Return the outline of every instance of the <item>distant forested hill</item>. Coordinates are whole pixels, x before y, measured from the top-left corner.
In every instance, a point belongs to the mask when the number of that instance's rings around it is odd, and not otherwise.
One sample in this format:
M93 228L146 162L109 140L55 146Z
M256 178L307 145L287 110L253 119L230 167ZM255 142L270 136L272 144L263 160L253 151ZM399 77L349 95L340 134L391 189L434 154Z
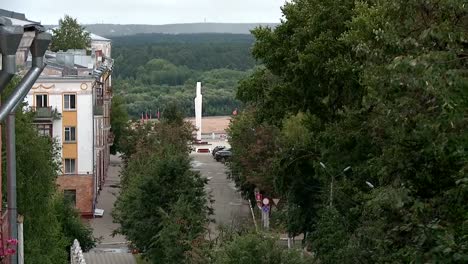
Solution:
M196 81L202 81L204 88L204 115L226 115L231 114L233 109L239 107L239 103L235 98L238 81L248 75L250 70L257 64L250 54L250 49L253 43L253 36L245 34L182 34L178 35L160 34L139 34L134 36L112 37L113 45L112 55L115 60L114 75L114 83L115 93L124 97L130 115L136 118L143 112L150 112L155 113L159 108L162 112L167 102L177 102L187 116L193 116L193 101Z
M125 36L129 36L142 33L149 34L153 33L174 34L187 34L210 33L220 33L243 34L250 34L250 30L254 29L255 27L262 26L276 27L278 25L274 23L188 23L184 24L149 25L135 24L91 24L85 25L88 31L98 35L108 37ZM55 27L57 25L45 25L49 28Z
M234 34L182 34L178 35L162 34L142 34L138 35L112 38L113 44L113 56L116 61L115 76L125 78L136 78L138 68L134 66L141 66L153 58L159 58L164 59L178 66L186 66L193 70L202 71L223 68L238 70L246 70L251 68L256 64L250 53L250 49L253 43L253 37L250 35Z

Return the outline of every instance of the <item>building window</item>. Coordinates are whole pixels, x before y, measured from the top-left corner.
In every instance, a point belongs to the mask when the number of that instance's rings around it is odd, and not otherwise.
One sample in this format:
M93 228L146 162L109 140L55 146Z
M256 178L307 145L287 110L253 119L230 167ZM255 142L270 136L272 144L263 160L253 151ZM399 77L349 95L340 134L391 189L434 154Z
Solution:
M64 109L67 110L76 110L76 94L65 94L64 97Z
M48 107L48 95L46 94L36 94L36 108L44 108Z
M39 135L43 136L52 137L52 124L37 124L36 127L39 134Z
M64 197L66 201L71 203L74 206L76 206L76 190L72 189L74 190L64 190Z
M74 127L65 127L65 142L75 142L76 140L76 128Z
M65 166L64 164L65 170L65 174L76 174L76 160L74 159L65 159L64 162Z

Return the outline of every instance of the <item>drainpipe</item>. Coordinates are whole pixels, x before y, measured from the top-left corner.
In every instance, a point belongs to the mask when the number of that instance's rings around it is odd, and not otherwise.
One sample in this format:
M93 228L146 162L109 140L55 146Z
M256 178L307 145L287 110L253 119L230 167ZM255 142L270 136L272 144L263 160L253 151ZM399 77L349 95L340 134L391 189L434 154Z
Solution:
M0 121L3 121L10 112L15 110L18 105L20 105L24 98L27 94L35 82L42 72L42 71L45 66L43 57L51 40L51 35L47 33L43 32L44 33L37 33L35 38L32 43L30 49L32 56L32 66L6 101L0 108Z
M2 54L2 70L0 73L0 92L4 90L7 85L15 74L16 72L16 52L17 50L24 32L23 27L17 26L4 26L0 28L0 51ZM16 233L11 233L10 229L9 236L13 238L17 238ZM8 201L10 201L10 192L8 192ZM0 173L0 185L1 187L1 171ZM2 196L0 186L0 199ZM0 214L1 214L1 202L0 200ZM16 223L16 219L12 222ZM7 210L10 210L9 206Z
M15 109L23 100L41 73L45 66L43 57L47 49L51 39L51 35L47 33L37 33L32 43L30 49L32 56L32 66L31 68L15 89L12 95L8 98L6 102L0 109L0 121L3 117L3 115L8 115L6 123L7 127L7 177L9 222L10 226L10 237L18 240L17 205L16 167L16 148L15 125ZM18 254L16 251L15 254L11 255L11 263L14 264L18 263Z
M92 102L93 108L92 115L91 115L93 123L92 136L93 140L92 147L93 153L92 157L93 175L92 205L92 218L95 218L96 200L97 200L96 195L97 197L96 187L97 189L97 180L96 159L97 152L96 145L97 141L95 137L96 121L95 117L96 99L95 92L96 82L93 83L92 92Z
M0 93L4 89L16 72L16 52L17 50L24 32L23 27L19 26L2 26L0 29L0 51L2 54L2 69L0 72Z

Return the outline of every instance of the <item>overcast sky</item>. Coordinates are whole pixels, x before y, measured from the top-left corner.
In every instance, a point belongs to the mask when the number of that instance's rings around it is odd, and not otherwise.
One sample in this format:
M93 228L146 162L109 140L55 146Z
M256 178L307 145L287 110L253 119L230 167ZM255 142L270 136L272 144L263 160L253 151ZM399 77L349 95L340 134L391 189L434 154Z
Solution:
M284 4L285 0L0 0L0 8L26 14L26 18L46 24L57 24L59 18L66 14L76 17L81 24L98 23L135 24L162 24L204 22L227 22L252 23L263 22L278 22L281 17L280 7Z

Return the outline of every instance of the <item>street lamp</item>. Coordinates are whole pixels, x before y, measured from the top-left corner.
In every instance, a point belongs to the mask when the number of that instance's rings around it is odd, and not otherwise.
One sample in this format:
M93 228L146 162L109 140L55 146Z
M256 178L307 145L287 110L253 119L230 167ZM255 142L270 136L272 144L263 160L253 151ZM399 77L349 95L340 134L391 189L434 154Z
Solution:
M376 187L371 183L368 181L364 182L371 188L372 188L372 189Z
M323 162L319 162L320 165L331 178L330 189L330 197L329 206L332 207L333 205L333 196L334 180L337 176L344 173L345 172L349 171L352 167L350 166L348 166L341 171L341 172L334 176L331 175L328 171L326 166Z

